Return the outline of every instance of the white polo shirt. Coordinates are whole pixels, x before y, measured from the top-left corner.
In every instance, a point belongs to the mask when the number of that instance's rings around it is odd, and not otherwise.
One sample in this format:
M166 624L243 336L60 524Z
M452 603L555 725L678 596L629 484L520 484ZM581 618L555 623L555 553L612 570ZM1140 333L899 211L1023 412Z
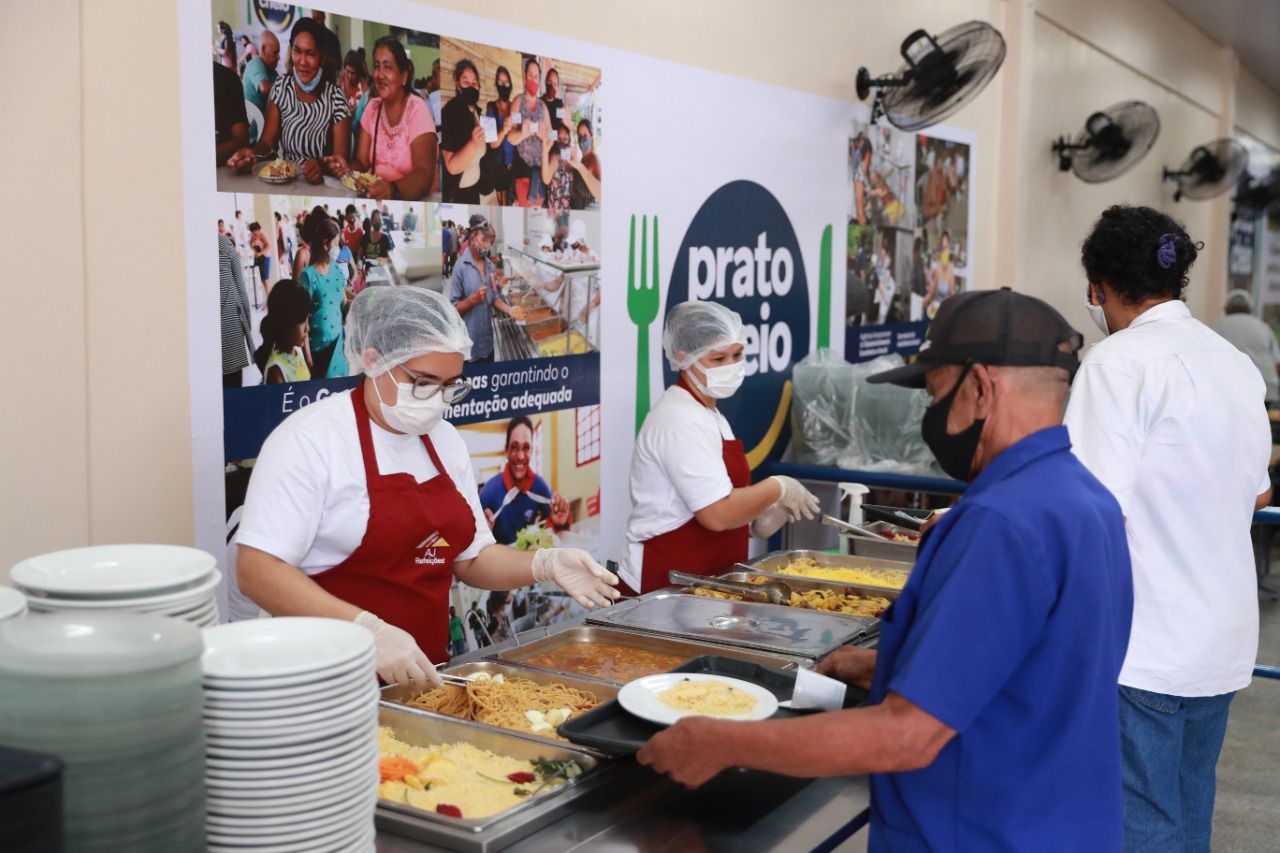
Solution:
M1269 488L1270 427L1264 405L1264 382L1247 357L1192 316L1183 302L1174 300L1146 310L1127 328L1091 347L1074 382L1065 418L1076 455L1117 499L1125 515L1134 576L1134 612L1129 649L1118 681L1125 686L1184 697L1213 696L1241 689L1250 682L1258 645L1258 613L1254 559L1249 531L1256 497Z
M644 541L682 526L693 518L696 512L730 495L733 487L723 460L723 440L734 438L731 427L722 414L705 406L679 385L670 386L647 416L637 437L630 468L630 491L632 507L627 526L627 552L620 567L623 580L634 589L640 589Z
M351 555L363 540L368 524L370 501L350 390L322 399L290 415L270 434L258 457L251 476L237 539L238 543L262 550L312 575L333 568ZM455 427L443 420L429 434L446 471L470 506L476 521L476 536L458 559L471 559L494 540L479 503L478 490L467 447ZM392 433L371 422L371 434L379 470L381 474L410 473L420 484L439 474L419 437Z

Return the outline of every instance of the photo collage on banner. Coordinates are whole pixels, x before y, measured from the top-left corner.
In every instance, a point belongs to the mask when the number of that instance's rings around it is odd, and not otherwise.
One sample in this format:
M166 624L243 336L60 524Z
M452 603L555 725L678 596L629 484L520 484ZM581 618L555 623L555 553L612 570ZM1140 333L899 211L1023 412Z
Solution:
M968 266L970 145L931 135L904 132L884 123L855 122L849 146L850 201L847 240L845 356L855 363L891 353L913 354L918 348L942 300L967 288Z
M600 531L601 152L602 140L601 70L568 61L285 4L213 0L210 22L219 252L228 564L234 568L236 530L256 457L268 435L284 418L310 403L358 386L360 366L347 359L343 324L350 302L369 288L420 287L442 293L458 307L474 343L465 371L473 391L446 411L468 447L484 513L497 542L523 550L556 545L598 550ZM450 640L455 652L507 639L513 633L578 614L580 608L554 585L493 594L454 582ZM232 589L230 618L252 618L258 608Z

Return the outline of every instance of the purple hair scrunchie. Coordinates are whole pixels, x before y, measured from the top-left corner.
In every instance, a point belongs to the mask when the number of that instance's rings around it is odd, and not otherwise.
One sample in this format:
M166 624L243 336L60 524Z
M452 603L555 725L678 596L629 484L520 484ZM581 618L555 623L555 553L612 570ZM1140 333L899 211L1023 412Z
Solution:
M1177 261L1177 247L1178 235L1169 233L1161 236L1159 242L1156 254L1157 261L1162 269L1169 269L1175 265Z

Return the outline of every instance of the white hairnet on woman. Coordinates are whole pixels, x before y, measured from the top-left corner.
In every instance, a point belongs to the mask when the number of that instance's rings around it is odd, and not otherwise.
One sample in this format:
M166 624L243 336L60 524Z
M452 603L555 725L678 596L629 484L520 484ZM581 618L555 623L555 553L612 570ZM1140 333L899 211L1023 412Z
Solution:
M414 286L366 288L350 304L345 331L348 364L362 368L366 375L375 377L417 356L433 352L456 353L470 359L472 341L462 318L455 307L441 293Z
M753 484L749 457L717 403L734 395L746 378L745 335L740 315L715 302L689 301L674 306L666 316L662 345L669 365L681 375L647 414L637 437L632 459L630 487L633 503L627 526L627 551L621 566L621 576L633 591L644 593L667 585L669 569L704 575L718 573L724 566L747 558L749 534L767 538L789 520L814 517L819 501L793 478L774 476Z
M672 370L685 370L710 350L737 344L745 344L741 317L733 311L715 302L689 301L677 305L666 316L663 338L663 349Z
M366 289L352 302L345 327L349 360L366 374L354 389L317 397L278 425L260 450L246 499L238 536L237 575L241 591L271 615L328 617L353 621L373 632L375 669L384 682L436 687L442 682L433 662L461 653L450 633L450 589L455 579L479 589L509 590L543 581L553 582L584 607L607 606L617 597L617 578L581 549L559 547L522 552L497 543L480 499L470 452L460 433L444 416L471 391L464 363L473 343L456 308L441 294L411 286Z

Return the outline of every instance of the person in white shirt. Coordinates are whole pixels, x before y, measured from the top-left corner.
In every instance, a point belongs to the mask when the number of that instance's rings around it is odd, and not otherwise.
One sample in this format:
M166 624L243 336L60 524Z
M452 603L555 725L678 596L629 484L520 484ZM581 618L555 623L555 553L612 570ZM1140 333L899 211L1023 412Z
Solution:
M887 234L882 237L880 249L875 260L875 268L877 279L877 285L875 294L878 310L876 323L882 324L888 321L894 296L897 288L891 269L893 261L889 252L888 243L890 238Z
M1266 402L1270 408L1280 403L1280 344L1270 326L1253 315L1253 302L1249 292L1237 289L1229 292L1225 305L1225 316L1213 325L1213 330L1250 358L1260 373L1266 386Z
M744 378L744 334L740 315L716 303L693 301L677 304L666 316L663 343L666 358L679 377L649 412L636 439L630 471L631 511L627 526L627 549L619 573L632 591L646 592L666 586L671 569L702 575L716 574L747 558L749 531L765 538L798 517L813 518L819 501L793 478L774 476L752 485L750 467L742 445L715 404L736 392Z
M523 553L495 543L482 509L468 451L456 429L442 419L448 405L464 398L471 388L461 372L472 343L462 319L443 295L416 287L366 289L351 303L346 328L347 359L362 368L366 378L352 391L332 395L295 412L271 433L261 450L250 481L238 536L239 590L271 615L303 615L353 620L374 632L377 674L387 683L441 684L431 660L447 656L449 590L454 577L478 589L509 590L540 581L553 580L584 607L607 606L617 595L617 579L582 550L561 547Z
M1082 260L1088 283L1087 308L1107 337L1090 349L1076 378L1065 419L1077 458L1115 495L1124 514L1134 576L1134 614L1128 651L1119 679L1126 851L1209 850L1216 766L1233 694L1250 683L1258 644L1258 611L1250 530L1252 513L1270 499L1270 429L1264 405L1264 384L1248 358L1193 317L1180 299L1199 248L1173 219L1150 208L1115 206L1104 212L1083 245Z

